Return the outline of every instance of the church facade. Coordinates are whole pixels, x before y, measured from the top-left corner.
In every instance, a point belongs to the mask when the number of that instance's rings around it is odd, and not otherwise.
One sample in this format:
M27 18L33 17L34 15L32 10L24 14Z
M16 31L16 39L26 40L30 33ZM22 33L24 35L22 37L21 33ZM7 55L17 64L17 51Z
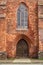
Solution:
M6 0L8 1L4 0L6 1L0 0L0 51L3 51L1 52L5 51L7 53L7 57L17 58L15 57L20 58L38 58L39 44L39 38L38 35L39 37L38 32L38 1L36 0L29 0L31 1L27 0L15 0L17 1L13 0Z

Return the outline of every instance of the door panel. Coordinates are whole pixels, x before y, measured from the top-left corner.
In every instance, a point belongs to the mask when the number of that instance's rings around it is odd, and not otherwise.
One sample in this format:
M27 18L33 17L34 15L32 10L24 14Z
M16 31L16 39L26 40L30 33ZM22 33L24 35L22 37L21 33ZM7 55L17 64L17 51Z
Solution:
M23 39L21 39L17 44L16 56L16 57L20 58L24 58L28 57L28 47L27 42Z

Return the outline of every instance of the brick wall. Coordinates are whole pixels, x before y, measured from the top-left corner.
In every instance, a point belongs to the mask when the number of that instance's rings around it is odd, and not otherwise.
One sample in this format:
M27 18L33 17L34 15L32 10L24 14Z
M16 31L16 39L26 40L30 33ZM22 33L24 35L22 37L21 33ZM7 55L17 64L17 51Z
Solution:
M0 12L1 13L0 16L0 31L1 29L0 34L0 51L7 51L8 58L9 57L16 57L16 46L19 40L23 38L23 39L27 40L29 48L28 52L29 50L29 57L34 58L38 56L38 48L39 44L38 33L38 4L37 0L29 0L31 1L25 0L18 0L20 1L16 0L17 1L13 0L8 0L6 3L6 0L5 0L3 4L3 0L0 0L0 3L2 3L0 6L1 7ZM29 21L28 19L29 26L28 30L17 30L17 11L19 6L21 2L25 4L27 7L29 16L28 17ZM4 4L4 8L3 6ZM30 44L29 45L29 43L30 43Z

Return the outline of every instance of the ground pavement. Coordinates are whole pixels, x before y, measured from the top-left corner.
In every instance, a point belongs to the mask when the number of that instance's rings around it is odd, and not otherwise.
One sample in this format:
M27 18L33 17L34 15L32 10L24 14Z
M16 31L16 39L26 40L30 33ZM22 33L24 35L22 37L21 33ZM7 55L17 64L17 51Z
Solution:
M33 59L19 59L9 60L5 59L7 60L0 60L0 63L8 63L12 64L10 63L19 64L17 63L22 64L27 64L38 63L43 63L43 60L39 60Z

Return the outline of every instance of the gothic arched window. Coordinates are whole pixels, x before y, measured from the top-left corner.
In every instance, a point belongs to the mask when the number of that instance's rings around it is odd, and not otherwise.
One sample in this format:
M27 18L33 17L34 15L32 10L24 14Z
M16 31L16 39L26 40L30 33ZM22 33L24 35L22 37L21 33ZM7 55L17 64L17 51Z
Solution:
M21 3L18 9L17 14L17 28L20 29L28 29L28 14L27 7L22 3Z

